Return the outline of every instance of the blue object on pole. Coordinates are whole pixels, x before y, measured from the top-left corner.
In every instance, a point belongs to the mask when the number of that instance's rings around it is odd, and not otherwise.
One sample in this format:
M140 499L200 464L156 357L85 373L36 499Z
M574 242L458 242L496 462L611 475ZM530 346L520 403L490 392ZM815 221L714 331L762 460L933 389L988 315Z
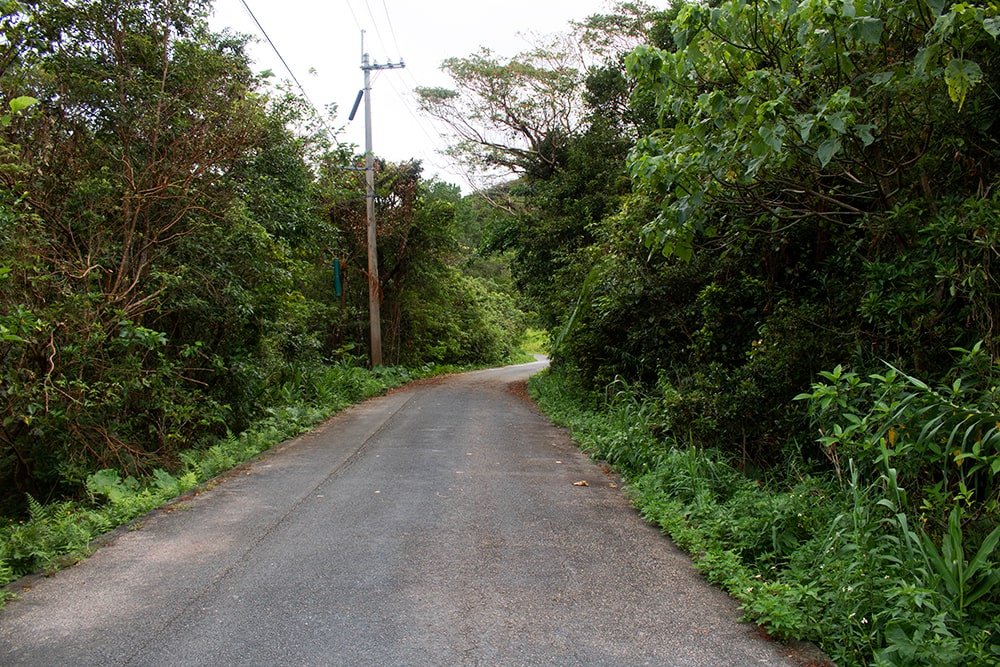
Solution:
M337 297L341 297L343 293L341 275L341 267L340 260L335 258L334 261L334 281L335 293Z

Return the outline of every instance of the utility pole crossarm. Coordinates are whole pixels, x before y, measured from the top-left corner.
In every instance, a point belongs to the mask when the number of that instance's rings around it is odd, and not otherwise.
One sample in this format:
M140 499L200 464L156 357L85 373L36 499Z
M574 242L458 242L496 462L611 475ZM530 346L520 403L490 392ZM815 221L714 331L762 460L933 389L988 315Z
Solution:
M366 62L362 65L362 69L367 71L374 70L399 69L405 68L405 62L401 59L400 62L396 63L389 62L381 64L377 63L369 64ZM365 54L365 59L367 59L367 54Z

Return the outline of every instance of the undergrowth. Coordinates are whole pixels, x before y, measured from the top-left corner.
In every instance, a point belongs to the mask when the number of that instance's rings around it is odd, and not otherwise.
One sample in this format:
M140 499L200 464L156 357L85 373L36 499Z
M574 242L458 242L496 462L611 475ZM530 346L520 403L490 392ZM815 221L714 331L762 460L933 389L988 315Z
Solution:
M724 588L742 604L745 620L757 623L777 639L815 641L840 667L889 666L1000 665L1000 568L997 473L1000 468L1000 412L995 401L998 381L985 381L979 350L970 350L950 383L936 389L894 370L864 378L837 368L798 399L809 403L829 465L807 464L794 448L782 467L751 477L718 450L693 446L671 432L657 408L661 395L616 380L600 395L575 387L572 373L549 373L534 377L528 386L541 407L554 421L571 429L575 440L593 457L611 464L626 477L632 501L646 519L658 525L685 551L708 580Z

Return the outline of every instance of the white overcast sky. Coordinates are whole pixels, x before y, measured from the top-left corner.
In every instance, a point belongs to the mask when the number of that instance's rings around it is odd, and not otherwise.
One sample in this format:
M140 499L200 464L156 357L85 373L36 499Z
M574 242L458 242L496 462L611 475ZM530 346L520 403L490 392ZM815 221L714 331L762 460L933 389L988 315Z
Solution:
M334 128L345 127L338 140L364 148L363 105L352 123L346 121L357 94L363 86L361 31L365 30L365 48L374 63L405 61L406 69L372 72L373 152L391 161L421 159L426 176L457 184L466 192L471 189L463 173L439 152L447 146L440 127L417 110L413 90L419 86L450 86L450 79L439 69L442 61L450 57L464 57L486 46L499 55L511 56L531 47L525 36L550 34L567 30L570 21L609 11L609 0L506 0L499 2L465 0L245 0L310 99L320 109L333 102L339 107ZM261 34L241 0L215 0L215 11L209 22L216 31L225 27L260 38L250 49L258 71L270 69L281 79L291 78Z

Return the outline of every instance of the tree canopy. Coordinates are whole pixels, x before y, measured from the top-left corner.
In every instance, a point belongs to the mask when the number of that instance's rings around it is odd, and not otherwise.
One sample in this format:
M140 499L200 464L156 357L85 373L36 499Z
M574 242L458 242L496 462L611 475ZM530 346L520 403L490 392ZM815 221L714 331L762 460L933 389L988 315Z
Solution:
M646 229L648 243L688 258L695 233L717 234L724 217L770 218L780 225L806 219L849 225L860 218L919 198L931 203L943 197L975 193L984 183L973 176L995 170L993 117L997 114L995 70L999 24L995 7L923 2L883 3L850 0L842 3L727 2L715 7L684 4L675 23L673 50L642 46L629 56L627 67L642 88L654 94L662 128L637 144L630 167L635 179L663 198L662 215Z
M668 9L626 1L512 57L484 49L443 63L455 86L417 90L422 108L453 131L452 156L492 179L473 196L423 176L420 163L375 161L385 339L392 364L502 363L529 322L548 328L558 389L612 422L591 449L630 476L644 509L689 542L704 568L739 597L748 615L779 637L815 639L845 665L997 665L1000 509L1000 285L993 270L1000 252L1000 6L994 0L677 0ZM268 414L309 378L356 363L368 330L364 187L355 150L318 130L317 116L301 99L252 72L242 37L208 31L202 0L28 0L3 4L0 85L0 482L14 511L38 498L84 495L96 469L116 483L165 467Z

